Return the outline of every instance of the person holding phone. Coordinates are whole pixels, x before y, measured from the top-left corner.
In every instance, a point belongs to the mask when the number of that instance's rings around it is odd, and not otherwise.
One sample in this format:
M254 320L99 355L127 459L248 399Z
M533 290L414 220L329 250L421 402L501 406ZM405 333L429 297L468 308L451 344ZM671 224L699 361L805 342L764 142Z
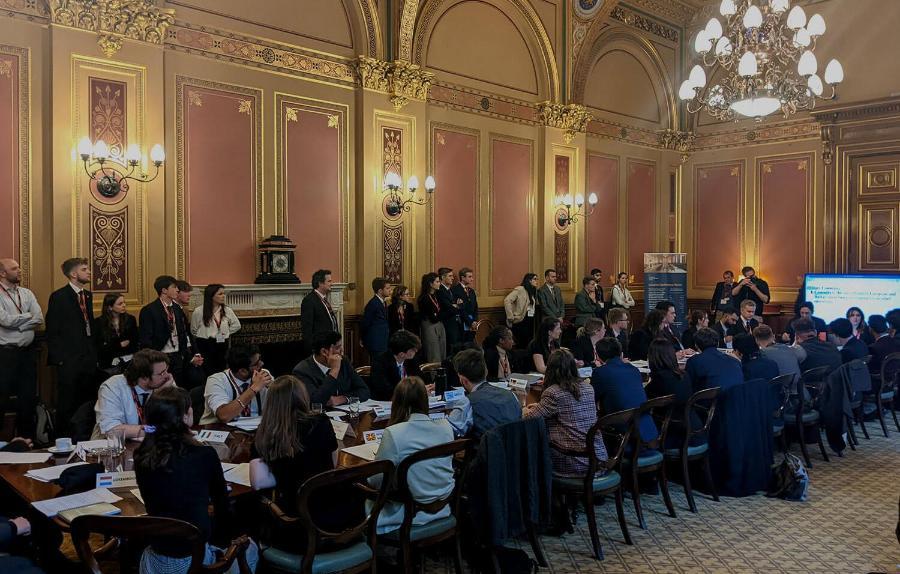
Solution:
M761 322L761 317L764 307L770 300L770 291L767 282L757 276L753 267L749 266L744 266L741 271L743 278L732 288L731 293L733 299L731 307L738 308L744 300L751 300L756 304L757 320Z

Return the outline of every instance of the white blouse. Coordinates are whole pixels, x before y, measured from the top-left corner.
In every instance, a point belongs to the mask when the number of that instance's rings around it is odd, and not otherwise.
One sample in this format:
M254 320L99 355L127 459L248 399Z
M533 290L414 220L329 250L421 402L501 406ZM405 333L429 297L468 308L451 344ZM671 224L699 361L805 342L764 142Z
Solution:
M221 313L217 316L215 315L208 326L203 323L203 307L202 305L193 310L191 321L191 332L196 338L205 339L216 339L220 336L224 339L228 339L230 336L241 328L240 322L231 308L226 306L224 308L225 317L221 319ZM221 321L217 324L217 320Z
M613 304L618 305L627 309L634 306L635 302L630 292L627 288L623 288L618 284L613 286L612 299Z

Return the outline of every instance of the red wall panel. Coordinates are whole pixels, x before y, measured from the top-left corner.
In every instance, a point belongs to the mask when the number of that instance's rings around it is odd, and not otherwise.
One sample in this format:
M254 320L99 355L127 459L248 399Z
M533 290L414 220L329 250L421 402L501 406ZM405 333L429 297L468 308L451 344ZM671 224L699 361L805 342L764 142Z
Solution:
M798 276L802 277L808 270L808 245L809 227L807 219L810 167L813 161L810 156L773 160L762 160L758 165L760 213L759 244L759 273L773 287L798 287L802 281L797 280Z
M615 275L619 270L615 268L618 243L618 184L619 172L617 159L589 154L587 158L586 195L597 193L598 203L593 214L585 220L587 236L587 258L586 271L597 266L604 271L603 285L606 289L609 285L606 276Z
M689 268L694 267L694 285L704 287L714 287L715 283L722 280L722 273L727 269L732 270L738 276L742 265L741 256L740 226L741 200L743 181L743 164L739 162L727 164L696 166L694 171L695 191L694 229L693 235L694 240L694 259L688 262Z
M0 258L5 257L19 258L19 219L18 215L20 178L19 143L19 60L17 56L8 54L0 54L0 64L2 71L0 75L0 213L5 214L4 223L0 228Z
M643 284L643 253L654 251L653 244L655 226L654 191L656 183L655 164L629 160L627 170L627 211L628 231L627 236L628 246L627 250L628 256L629 273L633 275L636 284Z
M445 266L456 270L465 266L476 269L477 243L478 232L476 215L478 211L478 139L476 135L441 129L435 129L433 135L434 176L439 189L434 193L434 268ZM424 180L420 180L420 185L424 185Z
M528 206L532 183L532 148L530 144L493 139L492 145L491 183L491 289L512 289L520 283L524 274L534 270L529 269L530 228Z

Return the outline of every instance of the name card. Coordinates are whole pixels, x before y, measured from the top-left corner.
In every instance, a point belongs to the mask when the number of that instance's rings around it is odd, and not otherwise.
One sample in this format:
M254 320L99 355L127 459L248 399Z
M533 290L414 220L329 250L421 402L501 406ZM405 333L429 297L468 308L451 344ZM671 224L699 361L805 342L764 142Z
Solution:
M137 487L135 471L123 471L121 472L99 473L96 476L96 488Z
M448 390L443 394L443 398L446 403L450 403L460 398L465 396L465 390Z
M522 391L527 391L529 385L528 381L523 379L511 378L509 382L510 389Z
M337 440L342 440L346 434L349 427L349 423L334 420L330 420Z
M213 443L219 443L224 444L227 440L231 432L226 431L204 430L200 430L197 436L198 440L202 442Z
M375 443L380 444L384 431L385 430L373 430L365 431L363 438L365 444Z

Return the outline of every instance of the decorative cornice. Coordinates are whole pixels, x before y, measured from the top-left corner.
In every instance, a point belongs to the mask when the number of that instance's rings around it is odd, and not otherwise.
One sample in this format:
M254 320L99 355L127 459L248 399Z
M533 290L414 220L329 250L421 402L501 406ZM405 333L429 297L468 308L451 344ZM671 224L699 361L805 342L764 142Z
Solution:
M621 124L602 119L594 119L587 125L587 135L601 139L605 139L624 142L629 144L658 149L662 147L659 141L659 137L656 132L643 128Z
M434 74L426 71L419 66L402 60L388 62L360 55L357 61L357 70L363 88L387 93L397 112L411 100L425 101L428 96L428 90L434 80Z
M112 57L122 45L122 39L127 38L160 45L164 42L167 28L174 23L174 10L157 7L155 0L49 0L51 23L59 25L98 32L98 44L107 57Z
M810 115L821 123L839 123L864 120L887 116L897 116L900 112L900 98L865 101L857 103L825 107L811 111Z
M45 2L36 0L0 0L0 15L9 16L9 17L22 16L31 21L39 21L44 22L50 17Z
M666 129L659 132L659 143L663 148L676 151L681 154L681 162L685 163L692 152L696 136L693 132L686 132L670 129Z
M651 14L668 22L682 26L686 24L692 20L696 12L696 8L678 0L628 0L629 4L649 14Z
M577 133L582 133L586 131L588 123L593 119L593 115L589 112L585 106L578 104L568 104L566 105L547 101L540 103L538 107L541 118L543 124L547 126L561 129L565 131L565 142L569 144Z
M679 40L679 33L676 29L644 16L626 8L621 5L618 5L613 8L611 15L612 18L629 26L648 32L671 42L677 43Z
M538 125L541 121L539 112L535 104L525 101L475 90L467 87L441 82L436 82L429 90L428 103L462 111L530 125Z

